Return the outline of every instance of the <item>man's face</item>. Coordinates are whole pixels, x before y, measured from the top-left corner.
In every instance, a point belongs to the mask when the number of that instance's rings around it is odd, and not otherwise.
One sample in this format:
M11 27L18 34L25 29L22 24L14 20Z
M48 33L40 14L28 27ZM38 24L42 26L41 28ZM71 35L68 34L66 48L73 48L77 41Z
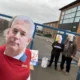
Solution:
M27 47L31 40L31 38L29 38L30 36L29 37L30 33L30 26L29 22L25 23L24 21L17 20L19 21L17 21L13 24L12 25L8 32L7 37L7 42L6 43L7 47L14 49L16 51L20 51L24 49L26 47Z
M69 41L73 41L73 36L69 35L68 38Z

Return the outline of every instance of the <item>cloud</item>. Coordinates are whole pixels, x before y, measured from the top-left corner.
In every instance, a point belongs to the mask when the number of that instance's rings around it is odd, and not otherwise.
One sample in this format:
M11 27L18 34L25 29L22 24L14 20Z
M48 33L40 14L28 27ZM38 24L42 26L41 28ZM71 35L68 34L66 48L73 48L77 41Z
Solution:
M55 21L59 19L60 12L59 9L60 8L72 2L73 1L75 0L0 0L0 13L1 13L13 16L18 15L26 15L30 17L32 19L33 19L34 22L43 23L53 21Z

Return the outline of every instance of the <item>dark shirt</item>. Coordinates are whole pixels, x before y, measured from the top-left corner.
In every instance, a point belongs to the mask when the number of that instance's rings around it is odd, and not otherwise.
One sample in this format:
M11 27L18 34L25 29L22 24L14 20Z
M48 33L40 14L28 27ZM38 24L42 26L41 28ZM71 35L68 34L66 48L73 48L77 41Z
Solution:
M62 53L64 46L64 45L60 43L56 42L55 41L52 45L53 50L52 48L52 53L56 55L60 54L61 51Z

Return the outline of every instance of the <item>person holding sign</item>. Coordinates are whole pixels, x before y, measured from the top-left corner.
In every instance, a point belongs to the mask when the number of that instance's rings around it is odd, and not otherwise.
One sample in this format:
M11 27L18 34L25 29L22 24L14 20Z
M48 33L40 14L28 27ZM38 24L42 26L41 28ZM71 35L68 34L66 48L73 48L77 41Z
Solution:
M50 61L48 65L48 67L52 67L51 66L53 62L54 57L55 58L55 62L54 69L57 70L57 63L59 59L60 53L61 52L63 51L64 47L65 46L61 43L62 41L62 37L63 36L59 35L56 37L56 41L54 43L53 41L52 48ZM61 37L60 38L60 36L61 36Z

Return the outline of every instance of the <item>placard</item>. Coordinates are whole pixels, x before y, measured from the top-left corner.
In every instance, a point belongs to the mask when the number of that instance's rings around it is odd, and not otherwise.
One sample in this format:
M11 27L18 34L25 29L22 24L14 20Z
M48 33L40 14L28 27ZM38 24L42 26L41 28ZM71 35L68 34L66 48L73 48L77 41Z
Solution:
M31 56L31 60L30 64L34 66L37 66L38 64L38 57L39 51L37 50L31 50L32 55Z

